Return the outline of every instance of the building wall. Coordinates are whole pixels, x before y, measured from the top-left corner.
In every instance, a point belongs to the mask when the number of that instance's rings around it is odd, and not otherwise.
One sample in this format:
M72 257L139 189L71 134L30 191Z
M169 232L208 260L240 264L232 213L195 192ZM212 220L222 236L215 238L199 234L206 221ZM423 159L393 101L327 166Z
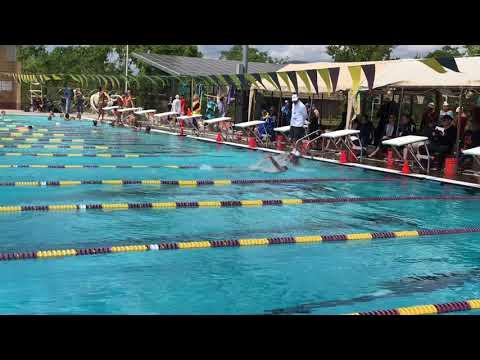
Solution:
M0 109L20 109L21 103L21 93L20 84L10 78L0 75ZM4 46L6 45L0 45L0 72L20 72L21 68L16 58L16 46L14 45Z

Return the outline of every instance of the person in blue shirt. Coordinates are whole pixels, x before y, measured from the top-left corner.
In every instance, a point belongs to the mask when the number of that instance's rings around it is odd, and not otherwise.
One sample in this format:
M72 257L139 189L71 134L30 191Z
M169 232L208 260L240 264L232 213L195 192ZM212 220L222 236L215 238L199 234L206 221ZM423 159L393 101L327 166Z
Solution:
M263 124L258 125L257 130L259 134L262 138L268 135L269 136L271 141L274 141L275 135L274 129L276 125L274 120L266 110L262 110L262 120L266 122Z
M285 100L285 102L281 109L282 117L282 124L288 124L290 123L291 115L291 110L290 105L288 100Z
M63 93L63 97L65 98L65 113L68 114L70 113L71 108L72 100L74 96L73 90L67 85L65 85Z

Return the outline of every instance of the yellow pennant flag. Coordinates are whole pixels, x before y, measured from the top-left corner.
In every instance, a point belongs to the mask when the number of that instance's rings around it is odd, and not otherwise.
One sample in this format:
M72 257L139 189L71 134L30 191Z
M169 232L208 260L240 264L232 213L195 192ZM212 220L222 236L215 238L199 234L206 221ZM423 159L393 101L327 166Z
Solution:
M357 65L359 66L352 66L348 67L352 80L352 88L351 86L352 94L355 96L358 91L360 85L361 73L361 66Z
M328 72L328 68L323 68L325 69L318 69L318 72L325 84L327 88L327 92L331 94L332 88L329 71Z
M309 80L308 77L307 73L303 70L299 71L297 71L297 73L301 79L304 83L307 88L309 93L312 93L311 85Z

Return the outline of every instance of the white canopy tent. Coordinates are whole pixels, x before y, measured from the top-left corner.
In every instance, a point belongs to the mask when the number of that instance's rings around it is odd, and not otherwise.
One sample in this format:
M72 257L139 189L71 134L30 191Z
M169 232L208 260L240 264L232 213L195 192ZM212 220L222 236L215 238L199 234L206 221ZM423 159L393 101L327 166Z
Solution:
M309 77L306 84L298 72L310 70L315 70L317 74L317 85L319 93L331 93L331 84L327 84L319 74L322 69L339 68L336 91L348 91L347 128L351 119L356 97L352 93L353 82L349 67L371 64L375 64L375 76L372 89L379 89L388 87L403 88L459 88L480 87L480 57L465 57L463 58L454 58L460 72L455 72L446 68L444 73L439 73L417 59L409 59L378 61L352 62L341 62L335 63L323 62L300 64L289 64L276 71L280 73L292 71L296 72L296 78L298 86L298 93L302 98L316 93L315 88ZM279 75L278 80L283 95L289 96L295 89L289 78L288 83L284 82L288 77ZM252 84L252 89L265 90L271 92L280 92L277 88L267 80L262 79L263 86L257 82ZM357 91L368 91L368 82L364 72L360 70L360 81Z

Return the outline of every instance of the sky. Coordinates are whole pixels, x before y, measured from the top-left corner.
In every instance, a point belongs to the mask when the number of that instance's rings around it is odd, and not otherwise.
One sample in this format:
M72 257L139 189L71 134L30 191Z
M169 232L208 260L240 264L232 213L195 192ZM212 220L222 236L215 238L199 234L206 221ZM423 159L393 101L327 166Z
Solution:
M250 45L262 51L268 51L269 55L273 57L288 57L290 60L311 62L320 61L328 61L332 60L326 52L326 45ZM424 55L432 51L440 48L445 45L399 45L394 49L393 56L395 57L406 58L414 58L417 54ZM200 51L208 58L219 58L221 51L229 49L232 45L199 45Z

